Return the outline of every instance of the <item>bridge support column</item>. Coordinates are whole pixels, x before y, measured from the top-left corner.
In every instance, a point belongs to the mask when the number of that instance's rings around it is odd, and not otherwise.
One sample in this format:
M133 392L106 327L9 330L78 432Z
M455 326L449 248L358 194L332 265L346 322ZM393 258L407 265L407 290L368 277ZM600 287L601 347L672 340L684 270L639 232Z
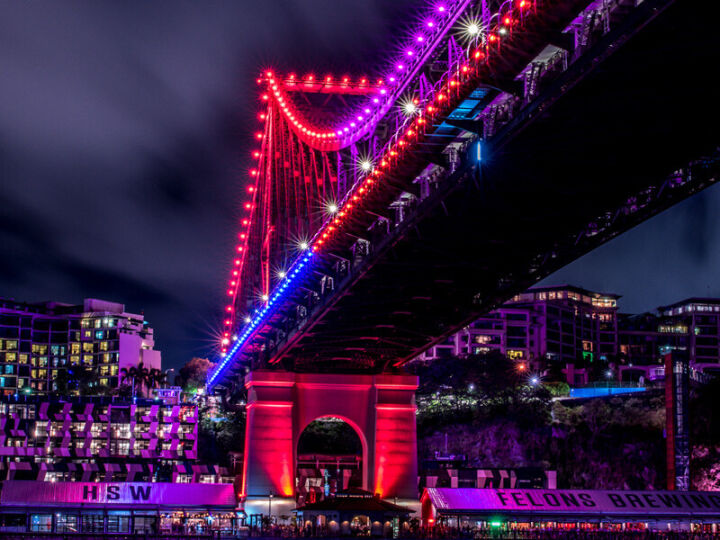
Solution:
M338 417L354 428L362 442L363 488L386 498L417 499L417 449L414 393L417 388L417 377L409 375L302 374L279 371L255 371L247 375L245 382L248 392L243 489L246 514L287 515L295 508L297 447L301 433L314 420L325 417Z

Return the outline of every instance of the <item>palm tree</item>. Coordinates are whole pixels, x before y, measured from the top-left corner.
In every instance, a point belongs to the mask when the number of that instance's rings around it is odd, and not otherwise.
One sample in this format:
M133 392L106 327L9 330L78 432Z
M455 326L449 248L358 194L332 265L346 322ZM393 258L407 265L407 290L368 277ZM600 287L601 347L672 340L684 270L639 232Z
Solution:
M137 384L139 390L138 392L140 396L145 395L143 391L146 386L149 388L151 383L150 372L152 371L145 367L142 361L136 366L133 366L129 368L121 368L121 380L132 382L133 390L133 395L135 395L135 388Z
M157 368L152 368L149 372L149 379L148 388L159 388L167 384L167 374L161 370Z

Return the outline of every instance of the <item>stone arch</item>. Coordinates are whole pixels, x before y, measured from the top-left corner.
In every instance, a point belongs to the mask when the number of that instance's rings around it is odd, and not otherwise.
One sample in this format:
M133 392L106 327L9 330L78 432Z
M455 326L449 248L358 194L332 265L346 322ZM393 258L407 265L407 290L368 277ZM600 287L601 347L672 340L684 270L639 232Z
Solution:
M329 413L317 417L310 420L305 423L299 425L295 435L293 443L294 453L294 461L297 467L298 455L298 447L301 435L312 422L325 418L338 418L350 426L354 431L360 440L362 451L362 489L369 490L368 476L369 464L368 466L369 454L369 448L367 435L359 425L353 420L342 415L334 413Z

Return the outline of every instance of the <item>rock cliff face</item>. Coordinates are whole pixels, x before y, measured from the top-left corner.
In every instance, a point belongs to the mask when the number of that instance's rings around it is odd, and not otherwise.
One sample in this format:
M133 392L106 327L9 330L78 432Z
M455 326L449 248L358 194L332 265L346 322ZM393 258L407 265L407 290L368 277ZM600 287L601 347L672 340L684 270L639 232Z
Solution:
M557 403L551 405L553 414L547 422L529 426L522 419L507 417L488 418L481 415L473 421L454 424L448 423L419 437L420 460L431 459L436 451L445 451L446 433L448 442L447 452L466 455L469 466L495 468L539 467L558 470L558 487L585 489L660 489L664 487L664 464L665 450L663 432L664 412L660 398L633 399L616 398L609 400L593 400L571 408Z

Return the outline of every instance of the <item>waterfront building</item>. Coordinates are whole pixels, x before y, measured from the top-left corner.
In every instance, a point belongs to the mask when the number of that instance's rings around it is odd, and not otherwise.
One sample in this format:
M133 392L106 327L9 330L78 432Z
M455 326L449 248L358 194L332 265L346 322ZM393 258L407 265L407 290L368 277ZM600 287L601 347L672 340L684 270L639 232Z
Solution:
M671 532L684 531L716 533L720 524L720 495L709 492L675 491L630 491L522 489L426 488L421 497L423 526L432 528L438 527L440 533L448 526L485 534L492 531L499 536L520 531L527 537L545 537L552 531L575 533L610 532Z
M25 480L52 482L149 482L198 483L232 482L234 478L222 467L201 464L198 460L198 410L196 405L145 399L126 400L108 397L65 397L17 395L0 397L0 481Z
M202 535L206 537L236 537L241 530L242 514L237 512L237 497L233 484L181 484L132 482L128 483L59 482L51 484L34 481L11 480L0 485L0 534L29 533L38 535L83 533L94 538L106 535L116 538L118 534L131 535Z
M33 303L20 302L10 299L0 299L0 394L31 393L49 393L57 390L58 378L63 371L70 372L75 368L89 368L97 373L97 386L115 388L121 383L123 370L143 363L145 367L161 369L161 352L154 349L154 334L143 315L127 312L123 304L94 299L85 299L82 304L74 305L55 302Z

